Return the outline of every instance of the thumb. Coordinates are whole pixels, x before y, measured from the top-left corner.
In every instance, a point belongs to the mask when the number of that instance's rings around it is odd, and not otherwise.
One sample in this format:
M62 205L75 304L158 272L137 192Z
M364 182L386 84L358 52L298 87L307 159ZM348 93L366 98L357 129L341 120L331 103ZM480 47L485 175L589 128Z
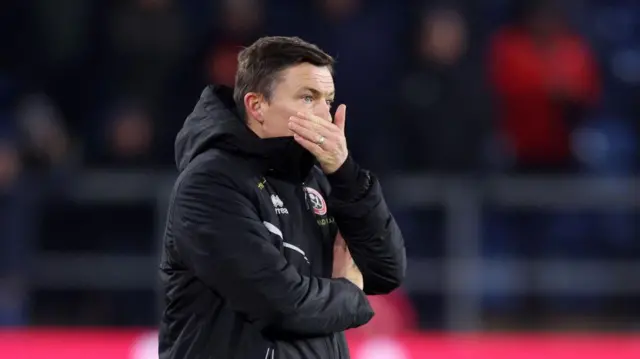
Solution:
M336 125L344 132L345 128L346 116L346 105L342 104L337 108L337 109L335 113L334 120L334 124Z

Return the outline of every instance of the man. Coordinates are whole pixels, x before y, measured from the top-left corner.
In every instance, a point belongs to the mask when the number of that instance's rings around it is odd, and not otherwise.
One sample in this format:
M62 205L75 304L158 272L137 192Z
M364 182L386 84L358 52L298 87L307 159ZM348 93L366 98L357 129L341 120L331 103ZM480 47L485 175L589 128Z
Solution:
M506 146L509 172L536 175L580 172L582 165L575 152L574 131L587 118L589 111L598 102L600 87L596 61L586 41L569 26L562 2L550 0L527 0L513 3L513 21L493 36L490 51L489 74L498 103L498 119ZM574 257L590 245L586 238L574 239L576 231L574 214L563 211L548 210L543 212L510 211L491 218L485 249L491 258L502 257L540 258L567 255ZM564 302L555 296L530 295L519 299L492 294L487 302L489 311L498 322L512 318L518 323L524 322L542 325L549 305ZM519 278L514 272L505 278L501 272L502 280L518 282L526 286L535 286L537 279L533 268L528 267ZM567 303L573 308L577 298L569 299ZM568 312L562 304L563 315Z
M559 2L551 0L527 0L514 3L515 21L495 34L491 42L489 69L490 77L498 102L499 121L513 162L510 170L519 173L554 173L571 172L579 169L577 160L572 151L572 131L584 118L590 108L597 103L600 91L599 78L596 63L587 43L571 29L564 18Z
M438 5L426 9L419 21L419 34L416 44L415 63L401 83L398 113L402 115L390 130L397 132L394 137L403 139L396 147L401 164L396 162L395 166L407 171L428 171L440 174L473 174L482 169L488 135L491 125L490 102L485 89L482 69L474 57L470 45L470 26L461 10L454 5ZM423 247L431 245L422 240L418 247Z
M377 178L361 169L348 154L344 132L346 108L341 104L332 120L330 109L335 93L332 75L333 59L315 46L296 38L269 37L261 39L240 53L234 90L218 86L208 86L176 139L176 161L181 172L172 193L164 241L161 275L165 291L166 306L160 328L159 358L310 359L349 358L343 331L366 323L374 316L365 294L385 294L397 288L404 277L406 261L402 236L384 201Z

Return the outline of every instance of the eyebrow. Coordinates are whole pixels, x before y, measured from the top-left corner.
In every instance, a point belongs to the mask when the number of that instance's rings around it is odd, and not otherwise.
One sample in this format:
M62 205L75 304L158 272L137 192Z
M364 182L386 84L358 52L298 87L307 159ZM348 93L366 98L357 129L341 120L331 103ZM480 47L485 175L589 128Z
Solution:
M304 87L300 90L303 91L308 91L312 93L315 96L321 95L322 93L316 89L309 87ZM327 97L331 98L335 97L335 90L327 94Z

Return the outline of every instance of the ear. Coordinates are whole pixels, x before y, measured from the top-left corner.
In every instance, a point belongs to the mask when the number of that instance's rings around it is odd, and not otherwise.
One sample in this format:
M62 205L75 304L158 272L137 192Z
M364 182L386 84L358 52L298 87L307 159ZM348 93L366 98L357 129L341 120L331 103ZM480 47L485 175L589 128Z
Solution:
M262 95L258 94L254 92L248 92L244 97L244 105L246 112L247 116L254 119L262 124L264 121L263 115L264 107L264 103Z

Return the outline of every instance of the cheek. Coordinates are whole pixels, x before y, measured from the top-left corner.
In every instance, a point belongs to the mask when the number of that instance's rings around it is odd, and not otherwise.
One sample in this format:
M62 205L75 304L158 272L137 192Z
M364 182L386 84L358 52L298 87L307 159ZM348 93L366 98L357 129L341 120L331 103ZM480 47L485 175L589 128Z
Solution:
M274 115L284 119L287 123L290 116L295 116L299 112L306 112L315 110L313 104L306 104L301 101L290 100L292 101L282 102L276 106L272 106L272 108Z
M299 112L307 112L313 110L314 107L313 104L307 104L300 100L295 100L297 101L292 101L286 104L285 107L284 111L285 111L290 115L294 115Z
M291 117L301 110L289 104L280 104L276 106L270 106L269 110L263 114L265 121L263 127L271 136L284 136L289 135L289 130L288 125L290 116Z

